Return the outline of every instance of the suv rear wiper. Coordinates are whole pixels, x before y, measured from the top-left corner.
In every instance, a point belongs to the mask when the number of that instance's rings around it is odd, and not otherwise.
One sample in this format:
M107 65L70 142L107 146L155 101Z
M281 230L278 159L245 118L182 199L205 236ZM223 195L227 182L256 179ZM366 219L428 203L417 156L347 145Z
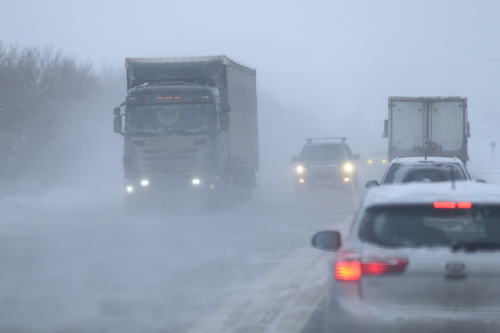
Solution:
M478 242L480 243L457 242L459 243L455 243L451 244L451 248L452 252L455 252L461 249L463 249L466 251L476 251L479 249L489 249L493 250L496 249L500 249L500 243L484 243Z

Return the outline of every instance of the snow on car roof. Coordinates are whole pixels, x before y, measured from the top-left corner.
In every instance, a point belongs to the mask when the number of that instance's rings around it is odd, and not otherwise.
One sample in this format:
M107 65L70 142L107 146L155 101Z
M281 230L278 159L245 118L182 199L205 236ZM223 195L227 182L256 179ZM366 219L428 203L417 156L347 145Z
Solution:
M436 201L452 201L456 202L465 201L474 203L495 204L500 204L500 187L495 185L462 181L457 181L453 190L451 182L434 183L430 184L413 183L395 184L368 190L363 202L362 206L365 207L377 205L398 204L421 204L432 203Z
M439 163L458 163L462 164L462 162L459 158L453 157L427 156L427 159L423 156L420 156L416 157L408 157L396 158L391 161L391 165L393 163L415 163L427 161L427 163L432 163L430 162Z

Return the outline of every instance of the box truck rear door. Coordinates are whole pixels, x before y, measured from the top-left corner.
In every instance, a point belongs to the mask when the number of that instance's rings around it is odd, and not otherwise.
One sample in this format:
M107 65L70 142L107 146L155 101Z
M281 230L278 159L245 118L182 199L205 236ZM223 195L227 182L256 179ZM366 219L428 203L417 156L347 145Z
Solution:
M434 102L431 106L429 114L429 140L433 142L439 150L446 152L458 152L464 146L465 124L465 111L463 101L441 101L439 102Z
M424 141L424 123L425 105L419 101L396 101L392 104L391 125L391 143L392 149L400 153L395 156L414 156L417 150L421 150L423 153Z

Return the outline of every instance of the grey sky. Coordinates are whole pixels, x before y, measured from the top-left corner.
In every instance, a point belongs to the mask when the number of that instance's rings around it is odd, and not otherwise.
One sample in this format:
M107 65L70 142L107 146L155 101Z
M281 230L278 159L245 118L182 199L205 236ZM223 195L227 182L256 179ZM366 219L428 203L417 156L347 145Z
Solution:
M348 135L353 138L353 145L362 145L368 135L372 140L370 149L383 150L386 143L380 136L387 111L387 96L392 95L457 95L469 98L469 115L472 127L471 145L484 146L481 138L487 141L495 138L500 117L496 101L500 85L500 1L259 1L35 1L4 1L0 14L1 38L5 44L28 46L50 44L83 60L90 59L97 65L105 64L122 67L127 56L167 56L224 54L258 69L259 94L272 96L282 104L299 110L297 117L308 115L315 118L317 134ZM357 121L358 127L348 126Z

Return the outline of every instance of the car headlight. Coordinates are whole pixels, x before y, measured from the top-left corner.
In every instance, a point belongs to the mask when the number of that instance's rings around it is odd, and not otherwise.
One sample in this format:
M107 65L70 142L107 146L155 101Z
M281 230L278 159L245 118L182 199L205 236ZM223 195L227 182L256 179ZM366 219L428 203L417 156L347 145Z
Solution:
M201 184L200 183L200 179L198 178L194 178L196 179L192 179L192 184L197 185Z
M130 193L131 192L133 192L133 187L131 186L127 186L126 189L126 191Z
M147 180L141 180L141 184L142 186L146 186L149 185L149 181Z
M348 163L344 165L343 168L345 171L350 172L354 169L354 168L353 164L349 163Z
M298 165L296 168L296 172L299 174L303 173L305 169L302 165Z

